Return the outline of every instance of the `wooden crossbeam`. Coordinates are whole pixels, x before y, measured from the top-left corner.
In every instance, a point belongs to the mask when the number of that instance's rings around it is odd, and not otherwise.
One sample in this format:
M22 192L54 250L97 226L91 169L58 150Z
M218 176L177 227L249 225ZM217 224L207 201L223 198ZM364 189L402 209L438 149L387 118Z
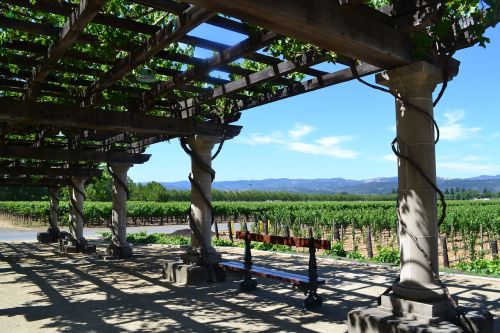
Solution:
M102 170L98 169L80 168L73 167L65 168L41 167L16 166L10 167L4 167L0 166L0 177L11 176L35 175L42 176L64 176L87 177L99 176L102 174Z
M131 0L131 2L137 3L154 8L170 12L178 15L187 9L189 5L184 3L175 1L167 0ZM251 35L252 33L251 28L246 24L239 22L220 16L214 16L207 20L206 23L225 29L247 35Z
M158 135L156 136L147 138L136 141L130 144L129 147L130 147L127 151L127 152L132 153L137 153L142 152L143 149L148 146L156 143L165 141L170 139L172 138L166 135Z
M27 146L11 145L6 146L0 146L0 157L18 159L25 159L49 161L56 161L77 162L82 161L99 163L101 162L114 163L126 163L141 164L147 162L151 155L145 154L132 154L124 152L100 152L91 150L51 148L47 147L35 148Z
M28 101L35 100L40 90L40 86L55 65L64 55L74 42L76 41L87 25L95 16L106 2L106 0L81 0L80 6L75 9L70 16L59 33L58 39L50 45L43 60L35 69L32 76L27 84L27 90L24 99Z
M172 21L164 28L158 30L156 34L141 46L129 53L128 56L118 61L112 69L106 73L94 84L86 90L84 102L82 106L86 107L92 105L98 94L122 78L136 67L142 64L170 45L172 43L176 42L180 39L187 33L214 15L214 13L195 7L191 7L182 14Z
M24 103L18 99L0 98L0 121L4 121L20 123L31 123L62 128L77 128L126 132L152 134L166 134L174 136L188 136L199 134L213 136L222 136L224 132L229 137L237 136L241 130L241 126L231 126L227 127L223 125L203 123L189 120L134 114L127 112L107 112L87 110L81 108L69 107L61 105L45 103Z
M0 186L20 186L41 187L64 186L69 184L69 178L42 178L38 179L30 178L0 178Z
M199 105L204 104L214 99L227 96L252 87L258 84L274 80L282 76L295 72L300 71L300 69L312 66L325 61L325 57L324 57L311 52L305 54L301 57L293 61L284 61L276 65L268 67L245 77L238 79L219 87L213 89L200 98L191 98L178 103L172 107L179 111L192 108Z
M222 51L217 53L202 64L179 74L166 81L158 83L149 91L142 95L142 102L140 107L142 112L147 112L154 104L155 99L162 97L171 90L181 87L187 82L199 79L207 75L216 68L222 65L226 65L249 53L252 53L265 46L277 38L276 34L271 32L257 35L249 38L233 46L227 48Z
M343 7L338 1L310 0L306 1L300 0L186 0L190 3L217 12L227 14L286 36L290 36L330 51L334 51L354 59L358 59L383 68L391 68L411 63L411 44L408 36L399 32L392 27L362 12Z
M355 79L350 69L344 69L342 70L327 74L320 77L296 83L287 87L280 89L275 92L270 91L260 96L253 97L245 100L239 101L232 111L242 111L266 104L316 90ZM360 77L373 74L381 71L380 68L367 64L363 64L356 66L358 74Z

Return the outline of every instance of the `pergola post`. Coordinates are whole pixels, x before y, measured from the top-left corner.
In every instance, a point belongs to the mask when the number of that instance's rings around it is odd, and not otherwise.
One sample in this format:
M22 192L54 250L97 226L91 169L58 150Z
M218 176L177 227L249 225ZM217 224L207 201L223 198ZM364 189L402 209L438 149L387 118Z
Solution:
M127 214L128 186L127 171L134 164L117 163L113 163L109 165L111 169L113 179L112 186L112 218L111 223L112 231L112 241L108 250L109 254L121 258L130 258L132 255L132 249L126 240Z
M45 232L38 232L37 237L38 242L43 243L52 243L57 242L59 238L60 230L58 225L59 209L59 186L49 186L48 189L50 206L49 219L49 229Z
M211 167L212 157L212 150L215 144L222 140L218 137L196 135L186 140L182 140L181 144L184 149L191 157L191 165L192 171L190 176L191 186L191 198L190 217L191 229L194 229L191 239L191 245L186 252L181 255L181 261L165 261L163 264L163 274L166 279L179 284L190 285L202 284L210 281L223 280L223 273L212 264L221 259L221 257L211 245L211 230L212 218L211 193L213 170Z
M418 325L424 325L429 332L462 332L458 318L458 313L447 297L439 280L438 249L437 194L431 185L413 165L403 158L398 158L398 213L400 224L398 229L400 241L400 257L401 261L399 281L392 286L392 293L382 295L377 308L358 309L350 312L348 316L348 332L413 332ZM443 68L421 61L379 74L376 78L378 83L388 87L407 103L396 100L397 135L400 154L413 160L432 183L436 184L435 131L433 121L433 103L432 94L435 88L443 79ZM467 314L473 328L473 332L490 332L491 316L486 310Z
M83 235L84 219L83 213L84 205L84 184L87 178L85 177L71 177L70 195L70 223L73 229L73 235L78 242L84 239Z
M55 186L48 188L50 204L49 227L48 232L50 233L57 234L58 236L59 232L58 220L59 218L59 187Z
M401 265L400 280L393 288L395 295L406 299L426 301L430 301L443 298L444 293L436 278L439 274L438 267L438 247L437 194L416 168L403 158L398 158L398 196L399 204L398 213L402 222L399 228ZM433 115L433 105L432 94L435 88L443 79L443 72L441 68L425 62L418 62L411 65L389 71L377 77L378 83L388 86L392 91L427 113L428 116L396 99L396 114L397 134L400 153L416 162L431 181L436 185L436 170L434 125L431 119ZM417 240L421 248L420 250L411 235Z
M199 160L195 157L191 157L191 161L192 177L193 181L191 185L191 217L195 226L200 233L207 248L208 255L214 259L219 258L211 244L212 211L211 202L212 176L208 170L212 167L212 150L215 144L220 142L220 138L200 135L196 135L188 139L188 143L194 155L198 156ZM194 233L191 239L192 245L192 249L199 254L201 249L201 244ZM201 162L206 166L200 165Z

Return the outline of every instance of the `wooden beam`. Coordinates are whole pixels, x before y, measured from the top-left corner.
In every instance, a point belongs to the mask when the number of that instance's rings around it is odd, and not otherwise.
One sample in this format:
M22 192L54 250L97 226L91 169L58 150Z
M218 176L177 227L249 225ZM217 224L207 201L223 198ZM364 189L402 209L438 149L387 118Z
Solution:
M336 52L354 59L358 59L385 69L404 65L412 62L411 55L412 51L410 38L392 27L364 13L344 7L337 1L313 0L223 0L214 1L210 0L186 0L190 3L217 12L227 14L286 36L290 36L327 50Z
M86 90L84 102L82 106L87 107L93 104L98 94L112 85L117 81L121 79L133 69L142 64L170 45L180 40L185 34L204 22L204 21L216 14L196 7L191 7L172 21L164 28L158 30L156 34L146 42L134 50L126 57L118 61L111 70L104 74L96 83L92 85Z
M68 178L42 178L38 179L30 178L0 178L0 186L20 186L41 187L64 186L69 184Z
M219 124L212 124L188 120L135 114L127 112L107 112L88 110L79 108L47 103L24 103L18 99L0 98L0 121L43 125L62 128L77 128L115 131L151 134L163 134L175 136L188 136L199 134L214 136L221 136L225 131L229 137L237 136L242 128L238 126L227 127Z
M189 5L184 3L168 0L131 0L131 2L138 3L143 5L173 13L178 15L187 9ZM221 16L214 16L207 20L206 23L242 34L248 35L252 35L252 30L247 24L240 22L235 21Z
M77 168L76 167L64 168L40 167L17 166L11 167L0 167L0 177L11 176L35 175L42 176L65 176L88 177L99 176L103 173L101 169Z
M32 76L27 84L27 91L24 97L25 100L30 101L35 100L40 90L40 86L55 65L64 55L74 42L76 41L87 25L95 16L106 2L106 0L80 0L80 6L75 9L65 23L56 41L51 44L48 49L42 62L35 68Z
M15 19L0 15L0 27L12 29L30 33L34 35L42 35L51 36L57 38L62 29L51 25L42 24ZM84 34L80 34L78 38L78 42L94 44L99 43L98 37L92 35Z
M325 58L312 52L305 54L294 61L284 61L276 65L268 67L260 71L239 79L233 81L217 88L213 89L200 98L192 98L176 104L173 108L179 111L191 108L208 102L211 100L227 96L252 87L256 85L276 79L287 74L299 71L304 68L312 66L325 61Z
M142 95L142 102L140 107L142 112L147 112L154 104L155 99L162 97L170 91L177 88L181 87L190 81L195 81L207 75L216 68L222 65L226 65L236 60L249 53L252 53L265 46L277 38L276 34L271 32L256 35L245 40L233 46L227 48L208 59L204 63L177 75L166 81L158 83L149 91Z
M26 159L50 161L56 161L77 162L82 161L99 163L102 162L113 163L111 162L141 164L147 162L151 155L145 154L131 154L124 152L101 152L89 150L75 150L56 148L42 147L44 148L35 148L27 146L10 145L8 146L0 146L0 157L18 159Z
M246 100L239 101L233 111L237 111L240 112L252 108L302 94L355 79L350 69L345 69L327 74L320 77L297 83L281 89L275 92L270 91L261 96L250 98ZM358 74L360 77L373 74L382 71L380 68L367 64L361 64L356 67Z

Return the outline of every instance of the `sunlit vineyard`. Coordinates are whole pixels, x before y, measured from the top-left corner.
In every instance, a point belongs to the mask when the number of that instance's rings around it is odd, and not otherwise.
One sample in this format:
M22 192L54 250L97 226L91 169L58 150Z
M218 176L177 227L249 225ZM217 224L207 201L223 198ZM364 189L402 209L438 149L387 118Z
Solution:
M215 221L226 223L230 220L240 222L257 222L252 225L255 231L273 234L283 234L286 226L292 235L304 236L311 225L314 229L317 238L335 238L335 232L350 250L367 249L366 238L369 229L375 248L379 245L390 246L397 246L397 222L394 202L326 202L214 202ZM450 252L454 257L475 258L486 248L491 240L498 240L500 235L500 200L490 201L449 201L446 218L440 229L441 236L447 238ZM148 225L160 225L168 223L185 223L189 202L144 202L130 201L128 207L129 225L143 226ZM47 222L49 214L49 202L21 202L0 202L0 211L4 216L24 222ZM84 215L89 226L105 226L109 223L112 206L110 202L85 202ZM64 225L68 220L68 202L60 202L60 223Z

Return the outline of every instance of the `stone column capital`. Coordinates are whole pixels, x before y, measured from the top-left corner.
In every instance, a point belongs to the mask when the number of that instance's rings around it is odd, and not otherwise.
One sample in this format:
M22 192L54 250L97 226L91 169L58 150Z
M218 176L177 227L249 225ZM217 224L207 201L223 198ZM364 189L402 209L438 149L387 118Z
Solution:
M74 184L78 186L79 185L83 184L88 178L89 177L79 177L73 176L72 175L71 180Z
M436 85L444 81L443 67L434 65L424 61L419 61L405 66L386 71L376 75L376 81L378 84L386 86L397 92L401 92L410 89L427 87L427 89L434 90ZM450 79L456 74L452 73L448 79Z
M223 140L219 137L213 136L199 135L195 135L188 138L187 141L191 149L198 151L199 150L205 151L206 150L211 150L215 144L219 143Z
M126 173L130 168L134 166L134 164L132 163L108 163L109 167L111 168L114 173L120 173L124 172Z

